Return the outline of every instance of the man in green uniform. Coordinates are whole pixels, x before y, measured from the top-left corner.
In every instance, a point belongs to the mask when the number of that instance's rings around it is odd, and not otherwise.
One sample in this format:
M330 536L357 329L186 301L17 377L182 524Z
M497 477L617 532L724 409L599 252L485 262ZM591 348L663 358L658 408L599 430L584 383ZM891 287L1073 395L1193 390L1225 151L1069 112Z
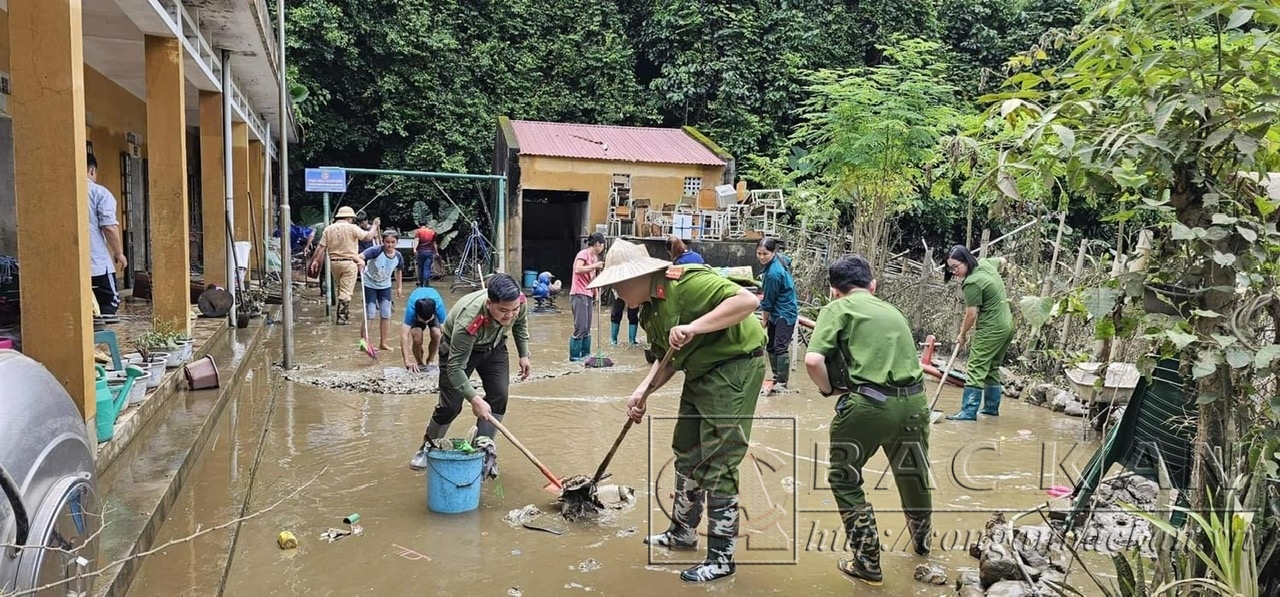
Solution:
M956 245L949 254L944 278L960 276L966 309L956 344L958 348L965 346L969 329L975 329L967 363L966 378L960 411L945 418L949 420L976 420L979 406L983 415L998 416L1002 393L1002 388L999 369L1004 361L1013 337L1012 315L1004 283L1000 276L1000 270L1005 264L1004 258L986 258L978 261L964 246Z
M844 573L876 586L882 582L879 540L875 515L863 489L862 466L883 447L889 460L916 554L928 555L932 513L931 480L927 455L930 416L923 385L923 375L908 321L894 306L874 296L876 285L869 263L859 255L846 255L829 266L829 282L834 300L820 311L805 358L807 372L824 396L839 395L830 433L830 469L828 477L854 558L839 560L838 567Z
M675 491L670 524L666 532L645 538L645 543L672 549L697 549L697 530L705 499L708 522L708 554L703 563L683 571L680 578L689 582L706 582L735 574L734 552L739 531L739 464L746 455L757 398L764 380L764 329L753 317L759 301L753 294L703 265L673 266L670 262L650 257L643 246L619 240L609 249L603 270L588 287L612 286L628 308L641 307L640 322L650 340L652 355L665 354L670 348L678 351L665 368L658 358L628 401L628 416L638 423L643 417L642 395L651 382L655 389L668 382L677 370L686 372L672 443L675 459Z
M477 418L476 436L494 437L496 429L491 420L501 421L507 409L509 378L509 362L506 340L508 332L513 333L518 354L521 380L527 379L531 371L526 300L518 284L510 275L498 273L492 276L486 288L469 294L460 299L448 313L443 328L439 356L441 367L439 379L439 401L424 434L422 445L410 462L410 468L420 470L427 465L426 449L429 442L444 438L452 421L460 414L464 400L470 402L472 412ZM479 372L484 394L478 394L471 384L470 376L473 371Z

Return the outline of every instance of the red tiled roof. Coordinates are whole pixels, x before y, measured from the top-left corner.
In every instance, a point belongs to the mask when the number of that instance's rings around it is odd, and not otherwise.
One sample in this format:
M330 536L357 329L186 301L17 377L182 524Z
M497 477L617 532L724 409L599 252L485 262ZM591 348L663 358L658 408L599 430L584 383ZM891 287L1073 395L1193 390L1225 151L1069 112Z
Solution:
M521 155L527 155L595 159L619 161L721 166L727 163L711 150L681 129L578 124L511 120Z

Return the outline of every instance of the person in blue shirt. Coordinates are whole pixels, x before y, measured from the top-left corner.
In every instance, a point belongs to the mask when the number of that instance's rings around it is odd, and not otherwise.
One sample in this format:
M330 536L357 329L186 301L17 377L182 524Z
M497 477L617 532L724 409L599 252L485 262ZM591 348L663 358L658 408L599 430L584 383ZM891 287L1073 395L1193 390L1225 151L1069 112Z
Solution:
M356 261L358 267L363 268L363 280L366 317L370 320L380 316L380 341L379 350L390 350L387 339L393 307L392 292L392 278L394 273L397 297L403 296L402 273L404 260L396 248L398 238L394 232L387 232L382 235L382 246L371 247L358 254Z
M419 287L409 295L403 320L401 341L404 364L409 371L416 372L424 369L428 373L439 373L439 367L436 362L442 335L442 326L447 316L447 309L444 299L437 290L431 287ZM424 355L424 337L430 338Z
M756 254L758 261L764 266L762 275L763 298L760 304L763 322L768 336L766 351L775 377L769 393L785 390L789 380L790 364L790 345L798 318L798 305L789 259L778 252L778 241L774 238L763 238L757 245Z
M666 247L672 261L673 265L698 264L705 264L703 257L698 253L688 248L681 238L675 235L668 235L666 242Z

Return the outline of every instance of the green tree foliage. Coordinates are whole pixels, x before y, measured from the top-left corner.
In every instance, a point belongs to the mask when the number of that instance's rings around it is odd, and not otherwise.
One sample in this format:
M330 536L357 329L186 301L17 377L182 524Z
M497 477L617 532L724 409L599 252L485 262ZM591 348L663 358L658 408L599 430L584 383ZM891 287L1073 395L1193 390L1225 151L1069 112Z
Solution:
M1201 507L1242 473L1250 510L1280 507L1274 496L1280 403L1274 390L1280 371L1280 295L1275 294L1280 278L1280 203L1259 180L1280 169L1280 132L1274 128L1280 104L1280 7L1270 0L1160 0L1137 2L1112 0L1088 19L1065 69L1029 69L1008 79L1004 92L990 97L993 117L1024 132L1002 145L1003 166L1035 170L1093 199L1118 206L1114 219L1125 221L1145 212L1159 217L1154 254L1141 271L1121 285L1130 297L1182 295L1190 303L1180 316L1147 314L1144 335L1166 354L1180 356L1199 403L1199 432L1193 503ZM1204 447L1241 445L1250 446L1222 469ZM1260 554L1277 546L1275 519L1258 529ZM1122 293L1115 293L1114 312L1119 312ZM1034 55L1020 61L1032 67Z
M821 0L542 0L290 0L287 13L291 78L310 92L300 109L305 141L293 152L295 167L329 165L486 172L491 161L497 116L626 125L696 126L747 165L751 155L776 156L788 151L812 71L871 67L886 60L880 49L897 36L940 41L936 57L954 65L941 75L964 97L977 96L977 77L963 74L1000 66L1012 53L1063 20L1038 14L1069 15L1079 0L1052 0L1039 4L1014 0L958 6L963 0L871 0L835 3ZM406 227L413 200L445 203L433 184L402 179L368 209ZM468 213L490 218L474 184L444 185ZM355 176L345 203L363 204L392 182ZM993 33L993 39L968 37L976 13ZM951 210L940 209L921 220L921 227L949 220ZM921 203L913 211L934 207Z
M289 3L286 14L290 35L290 60L294 79L311 90L299 116L306 135L295 154L300 164L455 171L486 172L491 159L497 117L612 123L640 123L653 120L634 78L634 51L625 34L614 2L602 0L497 1L451 0L301 0ZM413 200L428 197L440 202L440 195L429 182L408 180L395 183L388 204L371 206L371 211L407 214ZM391 180L357 180L351 199L371 198ZM454 197L471 205L477 195L465 185L453 185Z
M887 224L921 198L921 190L930 188L930 169L942 160L938 141L958 127L962 119L952 87L939 82L949 65L938 59L939 43L913 39L880 48L886 58L878 66L836 71L827 69L813 74L809 97L801 110L803 121L791 139L795 145L809 150L798 161L813 174L802 183L800 206L807 225L835 229L853 225L856 244L866 255L880 255L888 237Z

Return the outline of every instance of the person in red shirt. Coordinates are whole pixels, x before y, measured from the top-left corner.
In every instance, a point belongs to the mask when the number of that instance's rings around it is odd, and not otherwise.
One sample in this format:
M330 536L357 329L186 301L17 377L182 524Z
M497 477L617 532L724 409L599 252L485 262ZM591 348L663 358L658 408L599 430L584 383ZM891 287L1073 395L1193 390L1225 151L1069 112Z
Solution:
M605 265L600 257L605 247L605 240L602 234L594 233L586 240L587 247L578 252L574 260L570 298L573 317L574 331L570 341L569 349L571 362L578 362L589 356L591 348L590 325L596 291L586 288Z
M413 246L418 266L418 287L428 287L432 276L432 267L436 250L436 232L430 228L426 222L421 222L414 234Z

